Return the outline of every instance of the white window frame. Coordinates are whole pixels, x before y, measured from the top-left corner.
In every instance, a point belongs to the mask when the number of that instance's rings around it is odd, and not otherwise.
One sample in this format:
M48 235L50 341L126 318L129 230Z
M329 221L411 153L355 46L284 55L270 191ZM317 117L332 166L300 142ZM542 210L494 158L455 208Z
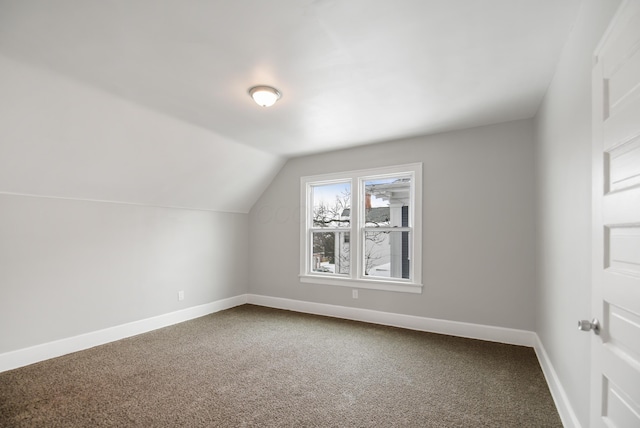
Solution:
M402 165L370 169L301 177L301 189L300 282L307 283L341 286L354 288L416 293L422 293L422 162ZM363 261L365 221L363 209L365 196L364 182L368 180L396 176L411 177L409 212L409 227L384 228L383 230L410 231L409 249L410 267L410 279L392 278L383 278L364 275ZM312 235L313 215L312 186L347 181L351 182L351 195L350 228L346 229L350 232L350 275L313 272L311 268L311 259L313 243Z

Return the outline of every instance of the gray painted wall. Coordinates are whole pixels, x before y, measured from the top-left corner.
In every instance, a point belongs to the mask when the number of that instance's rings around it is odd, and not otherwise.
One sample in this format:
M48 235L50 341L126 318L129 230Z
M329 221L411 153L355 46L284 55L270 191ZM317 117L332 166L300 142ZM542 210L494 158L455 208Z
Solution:
M246 293L248 285L248 211L284 162L278 157L235 143L213 133L137 105L43 69L37 69L0 55L0 186L0 353L114 326ZM156 205L207 209L211 211L160 208ZM136 203L143 205L81 201L83 199ZM184 289L186 299L178 303L177 292ZM213 211L230 211L242 214L226 214ZM237 174L247 169L252 174Z
M6 352L98 330L187 308L242 294L247 293L248 215L95 202L6 195L0 195L0 353ZM186 299L178 301L177 292L184 289Z
M575 321L591 316L591 95L592 54L618 4L618 0L583 2L576 24L566 45L555 75L535 120L536 132L537 185L538 275L537 317L536 330L565 389L578 418L584 426L588 426L590 381L590 335L578 332Z
M392 142L292 159L283 168L250 212L250 292L256 294L488 325L530 330L534 327L535 264L534 207L534 153L532 120L520 121ZM299 283L299 238L300 176L409 163L423 162L424 185L423 238L423 293L419 295L362 289L357 300L351 299L351 288Z

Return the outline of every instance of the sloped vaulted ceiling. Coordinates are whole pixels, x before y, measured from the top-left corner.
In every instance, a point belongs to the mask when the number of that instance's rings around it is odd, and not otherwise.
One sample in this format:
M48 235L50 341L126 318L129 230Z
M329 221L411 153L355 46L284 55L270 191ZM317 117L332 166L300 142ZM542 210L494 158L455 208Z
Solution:
M3 94L0 98L0 192L31 195L94 200L232 212L247 212L285 161L279 157L246 145L234 142L211 131L146 108L45 71L24 66L0 55L0 85Z
M399 138L532 117L543 96L580 4L580 0L244 0L233 1L167 0L0 0L0 192L115 201L246 213L288 157ZM254 105L245 91L254 84L271 84L283 91L283 99L269 110Z

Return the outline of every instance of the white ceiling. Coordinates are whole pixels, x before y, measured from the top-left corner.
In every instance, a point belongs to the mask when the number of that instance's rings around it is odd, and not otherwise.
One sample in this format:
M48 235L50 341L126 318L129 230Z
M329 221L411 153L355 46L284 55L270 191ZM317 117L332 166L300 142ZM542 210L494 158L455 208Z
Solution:
M251 146L281 158L375 142L530 117L534 115L552 77L559 55L577 14L581 0L172 0L0 0L0 54L62 75L211 132L233 142ZM253 104L246 91L255 84L270 84L282 90L283 98L269 110Z

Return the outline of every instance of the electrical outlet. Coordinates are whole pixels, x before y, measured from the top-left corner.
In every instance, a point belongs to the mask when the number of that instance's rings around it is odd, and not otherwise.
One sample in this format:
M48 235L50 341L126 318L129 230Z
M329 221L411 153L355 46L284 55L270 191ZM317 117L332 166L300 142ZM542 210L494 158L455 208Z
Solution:
M353 290L352 291L352 298L354 299L358 299L358 291L359 290L355 289Z
M179 291L178 294L178 300L180 301L184 300L184 291Z

